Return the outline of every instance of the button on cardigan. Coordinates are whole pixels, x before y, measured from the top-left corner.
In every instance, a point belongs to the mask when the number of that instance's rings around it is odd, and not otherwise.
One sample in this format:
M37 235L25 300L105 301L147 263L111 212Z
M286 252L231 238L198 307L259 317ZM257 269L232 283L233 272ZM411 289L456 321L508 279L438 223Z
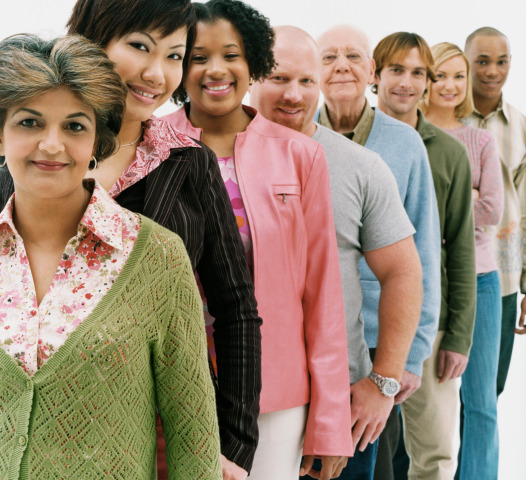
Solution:
M155 425L156 409L160 412L166 437L169 479L220 479L219 440L213 387L208 369L201 303L191 266L180 238L142 216L141 226L136 243L124 268L109 292L52 357L30 378L5 351L0 349L0 479L96 479L149 480L154 478L156 435Z

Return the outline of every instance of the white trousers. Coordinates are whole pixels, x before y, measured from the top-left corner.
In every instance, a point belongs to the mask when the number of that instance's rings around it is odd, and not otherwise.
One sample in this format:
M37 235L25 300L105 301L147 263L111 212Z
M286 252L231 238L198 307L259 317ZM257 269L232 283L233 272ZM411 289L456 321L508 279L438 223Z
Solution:
M261 414L258 419L259 435L259 440L249 480L298 480L302 453L305 428L308 409L308 405L289 409Z

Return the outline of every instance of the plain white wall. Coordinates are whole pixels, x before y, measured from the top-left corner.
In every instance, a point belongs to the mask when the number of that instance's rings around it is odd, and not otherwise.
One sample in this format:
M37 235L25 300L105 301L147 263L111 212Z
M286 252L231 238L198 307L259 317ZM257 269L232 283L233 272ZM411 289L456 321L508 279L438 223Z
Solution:
M491 26L500 30L509 37L512 48L512 69L505 88L506 98L522 111L526 113L526 97L523 84L526 74L526 31L524 27L524 18L526 18L526 2L522 0L439 0L432 2L425 0L299 0L285 1L251 0L250 3L270 18L273 25L292 24L301 27L316 37L335 24L343 23L357 26L367 33L372 48L385 36L396 31L410 31L422 35L430 45L445 41L455 43L463 48L467 36L476 29L482 26Z
M509 37L512 50L511 71L504 91L507 99L522 111L526 113L526 98L523 85L526 74L526 29L524 23L526 16L526 2L522 0L440 0L433 2L422 0L250 0L246 1L270 18L272 25L291 24L301 27L316 37L336 23L350 23L363 29L369 36L372 47L383 37L395 31L413 31L423 36L430 45L444 41L456 43L462 48L467 35L477 28L486 25L500 29ZM76 0L3 0L0 19L0 38L16 33L24 32L37 33L50 37L64 33L64 26Z

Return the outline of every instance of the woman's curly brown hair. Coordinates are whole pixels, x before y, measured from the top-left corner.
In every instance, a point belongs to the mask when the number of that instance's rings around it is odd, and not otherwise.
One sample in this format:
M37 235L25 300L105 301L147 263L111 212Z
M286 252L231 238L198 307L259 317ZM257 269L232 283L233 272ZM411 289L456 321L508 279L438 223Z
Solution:
M211 0L206 3L193 3L198 23L212 24L221 19L225 20L231 23L241 36L251 79L255 81L262 80L272 72L275 66L273 51L275 36L268 18L259 13L256 9L239 0ZM190 101L183 85L188 71L188 65L186 64L182 83L172 96L177 103L184 103ZM194 45L190 45L186 56Z

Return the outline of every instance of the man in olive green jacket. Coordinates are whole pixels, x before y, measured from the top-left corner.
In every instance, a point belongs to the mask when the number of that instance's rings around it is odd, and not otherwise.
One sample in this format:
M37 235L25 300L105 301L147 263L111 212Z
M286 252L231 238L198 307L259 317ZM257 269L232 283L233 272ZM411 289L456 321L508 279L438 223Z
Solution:
M455 473L457 453L454 448L459 394L458 378L462 375L467 365L475 317L476 291L474 228L472 201L472 180L468 154L463 144L427 121L417 107L429 81L434 81L433 58L429 47L423 38L413 33L397 32L381 40L373 52L376 68L373 90L378 94L378 108L385 113L412 126L421 136L427 150L437 198L442 238L441 264L442 268L442 298L439 329L431 357L424 362L421 388L402 404L405 444L410 460L408 479L423 480L453 479Z

